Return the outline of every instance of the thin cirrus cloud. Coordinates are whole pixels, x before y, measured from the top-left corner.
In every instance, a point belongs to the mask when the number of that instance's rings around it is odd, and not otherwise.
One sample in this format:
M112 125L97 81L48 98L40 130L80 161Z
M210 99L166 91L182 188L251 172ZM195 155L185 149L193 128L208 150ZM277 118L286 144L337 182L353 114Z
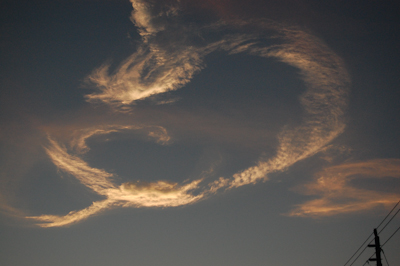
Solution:
M86 141L92 137L116 132L147 129L149 136L162 145L170 142L170 138L166 128L159 126L125 125L109 125L84 129L76 132L69 144L75 155L57 141L49 137L49 144L46 151L51 160L59 169L72 175L84 185L105 198L81 210L71 212L64 216L52 215L28 216L42 227L66 226L83 220L108 209L119 207L173 207L192 204L221 191L268 180L268 174L283 171L294 164L319 152L345 130L344 115L347 107L349 86L351 82L343 61L325 44L318 38L303 30L265 21L237 21L215 23L207 26L187 26L174 19L179 16L179 6L170 4L167 9L139 0L131 0L134 9L131 18L142 37L142 41L135 52L112 72L110 65L104 65L94 71L86 80L96 88L93 93L86 95L87 101L91 103L99 102L110 106L116 111L132 111L131 107L138 101L157 95L182 88L192 80L193 76L205 67L203 61L206 56L216 51L224 51L230 54L242 53L280 61L298 69L300 77L308 89L300 96L300 103L304 111L302 119L297 125L286 125L277 137L278 143L276 155L269 159L259 161L254 165L229 177L221 177L216 180L209 180L204 176L180 184L163 180L149 183L143 181L129 182L118 185L113 180L113 175L102 169L93 168L78 155L89 151ZM384 172L397 162L382 160L334 167L325 169L325 177L315 184L304 186L307 193L320 195L321 199L305 203L292 212L291 216L315 216L335 214L369 208L379 203L390 204L397 195L376 192L374 201L361 205L365 191L348 186L347 179L357 173L364 174L368 164L374 166L376 176ZM351 193L360 203L348 207L335 205L334 201ZM213 170L206 171L209 175Z
M300 76L307 88L300 98L300 102L305 112L302 120L298 126L287 125L278 136L279 143L276 155L269 160L259 161L256 165L228 177L206 182L204 177L180 184L161 180L150 183L141 181L124 183L120 186L113 182L113 175L101 169L93 168L77 155L73 155L61 144L49 137L49 146L45 149L53 163L61 170L73 175L84 185L105 198L80 211L73 211L64 216L50 215L28 216L43 227L65 226L85 219L104 210L116 207L170 207L186 205L196 202L222 190L230 189L268 179L268 173L283 171L295 163L313 155L322 149L344 130L343 116L347 105L347 96L350 79L342 60L319 39L306 32L294 27L286 27L270 22L261 21L217 23L204 27L195 28L177 24L174 19L178 14L179 8L173 6L161 12L156 12L153 6L143 1L132 1L133 10L131 18L142 37L142 42L135 53L125 60L120 66L110 73L110 66L105 65L94 71L86 80L95 85L96 92L85 96L89 102L102 102L118 110L130 110L131 105L137 101L183 87L204 67L203 60L205 56L215 51L225 51L229 54L246 53L251 55L278 60L298 69ZM79 131L69 144L78 154L89 150L85 140L96 135L102 135L125 130L136 130L142 126L109 126L101 128L90 128ZM150 131L149 135L155 138L161 144L170 140L166 130L159 127L157 131ZM199 35L204 36L199 40L195 38ZM280 40L282 44L276 44L276 40Z
M311 200L299 205L288 214L291 216L310 216L314 217L329 216L344 213L354 212L366 210L382 205L390 207L400 200L400 193L396 192L378 191L374 189L361 188L354 185L352 181L359 179L374 178L374 179L395 178L400 178L400 159L377 159L361 162L347 163L326 168L316 174L313 182L301 186L296 189L303 194L318 197L315 199Z
M180 185L176 183L165 181L158 181L150 183L140 181L123 183L119 186L112 181L114 175L104 170L91 167L83 160L78 156L70 154L67 149L54 140L49 138L50 145L45 149L48 155L57 168L72 175L80 181L80 183L89 188L99 195L107 199L95 202L90 206L79 211L72 211L65 216L51 215L29 216L25 218L36 220L41 227L53 227L64 226L81 221L104 210L116 207L173 207L190 204L204 197L205 193L195 195L190 192L197 188L202 179L196 180ZM101 131L97 131L92 135L101 134Z
M347 96L350 79L342 60L319 39L304 31L270 22L261 21L224 23L218 23L198 29L170 22L178 10L175 6L171 12L165 11L152 16L151 5L143 1L132 1L134 10L131 17L143 38L143 42L136 52L111 74L107 65L101 67L93 72L87 79L96 86L97 91L86 96L89 102L101 101L116 108L129 109L130 104L156 94L178 89L190 81L194 75L204 67L202 58L215 51L226 51L231 54L244 53L278 60L299 69L301 77L307 86L307 91L301 96L300 101L306 113L299 127L288 127L281 132L278 137L280 143L276 156L265 162L261 162L234 176L231 186L235 187L265 179L268 173L283 170L296 162L314 154L344 131L343 115L347 106ZM205 41L199 43L193 43L194 35L206 35L205 31L217 33L220 38L209 42ZM275 33L268 39L280 39L283 44L268 45L266 40L271 31ZM165 35L176 36L176 40L169 38L165 42ZM169 23L173 25L172 29L168 28ZM193 36L183 38L178 36ZM228 182L225 180L220 184Z
M107 125L105 126L96 126L79 130L75 130L72 134L73 134L72 140L70 141L70 145L76 152L80 153L84 153L90 150L86 143L86 140L91 137L97 135L106 135L111 133L118 132L138 130L146 130L148 136L156 140L156 142L163 145L168 143L171 139L167 132L165 128L160 126L144 126L122 125Z

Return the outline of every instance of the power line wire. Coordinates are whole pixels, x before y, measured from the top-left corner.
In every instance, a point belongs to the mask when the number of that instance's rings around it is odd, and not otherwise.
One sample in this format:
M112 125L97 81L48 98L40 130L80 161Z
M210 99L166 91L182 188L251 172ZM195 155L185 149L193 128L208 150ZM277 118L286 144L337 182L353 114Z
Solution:
M398 230L399 232L400 228L400 225L399 228L398 227L389 238L389 239L385 241L385 244L384 242L382 246L381 244L381 250L383 254L384 256L385 254L385 258L386 260L386 256L385 253L382 248L384 244L385 245L392 237L393 236L397 233ZM369 265L369 259L373 257L376 253L375 251L374 254L372 254L369 258L363 265L363 266L368 263ZM370 244L372 242L371 240ZM387 260L386 261L387 263ZM389 266L389 263L388 264Z
M381 246L382 247L397 233L400 229L400 225L394 232Z
M377 253L375 252L369 257L368 262L369 260L370 259Z
M385 258L385 260L388 266L389 266L389 264L384 251L383 250L382 248L381 250Z
M365 264L369 264L369 259L371 259L376 253L375 251L363 265L364 266Z
M381 251L384 253L382 247L394 236L397 232L398 231L400 230L400 225L399 228L397 228L395 232L381 245ZM369 258L366 263L365 262L363 266L367 263L369 264L369 259L371 259L376 253L375 251ZM384 255L387 262L387 260L385 254ZM370 244L372 242L371 240ZM365 247L364 251L366 249Z
M382 226L382 224L393 211L398 205L400 202L400 200L399 200L392 209L386 216L382 221L376 228L377 230L381 224ZM382 228L381 232L383 230Z
M367 249L368 245L366 246L365 247L362 251L356 258L349 266L352 266L356 261L362 254L366 249ZM372 242L371 240L370 243Z
M348 260L344 265L345 266L351 261L351 260L365 244L370 238L373 234L372 232L369 236L357 250ZM376 228L379 228L390 215L397 206L399 205L400 201L400 199L391 210L381 222ZM352 266L355 262L361 255L366 249L369 246L366 246L356 258L349 266ZM393 216L391 219L384 227L380 232L388 225L393 218ZM399 209L394 216L398 213L400 209ZM371 240L369 244L372 242Z
M363 243L357 250L344 265L344 266L348 265L347 264L358 252L370 238L373 234L372 232L368 237ZM364 249L361 253L361 255L363 251L364 252L366 248L364 248ZM350 266L354 263L354 261L351 265L350 263ZM356 258L357 259L359 256Z
M399 213L400 209L392 216L392 217L386 224L379 232L380 233L385 229L388 224L392 221L395 216Z

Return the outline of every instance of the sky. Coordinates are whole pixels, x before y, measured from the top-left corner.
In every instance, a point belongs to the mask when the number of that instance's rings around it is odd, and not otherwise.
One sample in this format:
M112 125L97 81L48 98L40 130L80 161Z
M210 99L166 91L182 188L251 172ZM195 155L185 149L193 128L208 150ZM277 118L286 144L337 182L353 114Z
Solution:
M363 265L375 252L369 247L357 258L349 259L377 227L385 255L384 265L400 264L400 233L395 233L400 225L399 205L400 195L400 100L399 85L400 5L394 1L337 1L291 0L275 1L253 0L98 0L12 1L6 0L0 12L0 68L0 265L122 265L218 265L222 266L257 265Z

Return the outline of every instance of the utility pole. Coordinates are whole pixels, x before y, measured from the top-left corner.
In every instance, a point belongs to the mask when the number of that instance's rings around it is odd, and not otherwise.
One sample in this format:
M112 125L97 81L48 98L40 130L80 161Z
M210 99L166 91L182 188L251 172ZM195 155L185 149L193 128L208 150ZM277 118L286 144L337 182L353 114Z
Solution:
M380 266L382 266L381 257L381 249L379 237L377 231L377 229L374 229L375 240L375 244L368 245L368 247L375 247L376 258L372 258L368 260L371 261L375 261L378 263L375 265Z

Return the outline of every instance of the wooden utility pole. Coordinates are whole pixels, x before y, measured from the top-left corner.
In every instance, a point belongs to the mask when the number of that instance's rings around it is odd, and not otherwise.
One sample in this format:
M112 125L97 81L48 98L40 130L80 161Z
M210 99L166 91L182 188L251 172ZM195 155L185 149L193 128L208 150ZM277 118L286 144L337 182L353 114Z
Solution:
M376 258L372 258L368 260L371 261L375 261L378 263L375 265L380 266L382 266L381 257L381 249L379 237L377 231L377 229L374 229L375 240L375 244L368 245L368 247L375 247Z

